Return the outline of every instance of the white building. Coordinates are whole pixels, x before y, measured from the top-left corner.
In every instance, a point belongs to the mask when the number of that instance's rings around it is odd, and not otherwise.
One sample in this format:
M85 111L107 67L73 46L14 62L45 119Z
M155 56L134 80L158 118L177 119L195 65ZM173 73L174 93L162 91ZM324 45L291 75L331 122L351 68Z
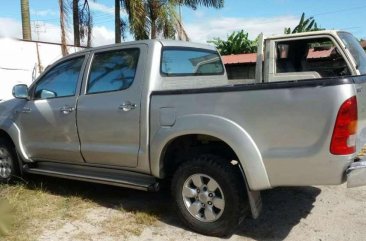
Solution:
M29 86L39 75L46 67L62 57L61 48L60 44L35 41L29 41L6 38L0 38L0 101L10 99L12 98L12 89L14 85L21 84L26 84ZM73 53L79 50L79 48L68 46L69 53Z

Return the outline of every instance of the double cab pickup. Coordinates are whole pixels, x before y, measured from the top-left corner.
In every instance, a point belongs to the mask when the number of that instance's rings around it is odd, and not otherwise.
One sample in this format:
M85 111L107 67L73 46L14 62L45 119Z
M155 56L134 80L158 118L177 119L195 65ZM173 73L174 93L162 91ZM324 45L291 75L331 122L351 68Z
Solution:
M194 43L163 40L138 41L89 49L64 57L49 67L31 86L18 85L13 88L14 99L0 103L0 181L8 183L24 173L38 174L127 187L148 191L157 191L163 178L170 184L173 198L182 221L194 231L208 235L219 236L230 235L245 216L259 217L261 208L260 191L281 186L332 185L347 182L349 187L366 185L366 162L357 155L366 142L366 54L356 39L349 33L338 31L320 31L316 32L260 38L255 79L233 84L228 78L219 53L212 46Z

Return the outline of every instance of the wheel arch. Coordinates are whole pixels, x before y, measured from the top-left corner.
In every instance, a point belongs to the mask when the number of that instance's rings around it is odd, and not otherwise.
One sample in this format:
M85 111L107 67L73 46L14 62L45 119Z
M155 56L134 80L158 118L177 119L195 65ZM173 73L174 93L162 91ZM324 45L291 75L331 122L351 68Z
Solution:
M11 136L4 130L0 128L0 138L4 138L5 139L11 143L14 148L15 146L15 144Z
M18 155L20 156L22 160L26 161L31 162L31 161L28 157L22 143L20 131L18 127L15 123L11 122L7 122L0 124L0 137L3 136L11 141L11 142L14 146L16 150Z
M157 177L161 178L165 177L164 169L166 166L166 156L172 144L181 138L185 138L192 135L205 136L210 138L214 138L229 147L236 156L243 170L248 185L251 190L259 190L271 188L267 173L259 150L250 136L245 130L236 123L232 121L222 117L210 115L197 114L195 115L190 115L179 118L173 126L169 128L160 128L151 139L150 153L151 167L152 174Z
M0 138L3 138L12 146L16 160L17 164L16 163L17 173L18 171L21 177L23 174L22 164L22 160L18 150L17 149L17 143L15 142L14 141L13 137L6 131L5 130L0 128Z

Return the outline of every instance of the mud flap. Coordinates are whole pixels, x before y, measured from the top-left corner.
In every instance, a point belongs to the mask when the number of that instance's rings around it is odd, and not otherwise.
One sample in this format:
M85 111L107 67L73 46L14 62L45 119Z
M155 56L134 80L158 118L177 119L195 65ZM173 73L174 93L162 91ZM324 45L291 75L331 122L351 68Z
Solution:
M260 191L251 191L249 188L246 181L246 183L248 198L251 210L252 216L253 219L257 219L259 216L262 210L262 201Z
M245 176L244 171L240 164L238 165L239 167L246 186L246 189L249 203L252 216L253 219L257 219L259 216L262 210L262 201L260 191L253 191L249 189L248 183ZM234 161L230 163L234 164L232 165L236 165L240 162Z

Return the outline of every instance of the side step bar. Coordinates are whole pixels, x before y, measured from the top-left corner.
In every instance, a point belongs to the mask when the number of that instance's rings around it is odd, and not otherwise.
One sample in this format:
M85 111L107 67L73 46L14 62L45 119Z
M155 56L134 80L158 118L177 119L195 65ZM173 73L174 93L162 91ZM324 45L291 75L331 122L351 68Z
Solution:
M89 182L98 183L141 190L146 191L159 191L159 184L155 178L151 176L143 174L120 170L105 168L87 166L67 164L54 163L44 162L38 162L35 166L31 166L27 165L23 166L23 171L26 173L50 176Z

